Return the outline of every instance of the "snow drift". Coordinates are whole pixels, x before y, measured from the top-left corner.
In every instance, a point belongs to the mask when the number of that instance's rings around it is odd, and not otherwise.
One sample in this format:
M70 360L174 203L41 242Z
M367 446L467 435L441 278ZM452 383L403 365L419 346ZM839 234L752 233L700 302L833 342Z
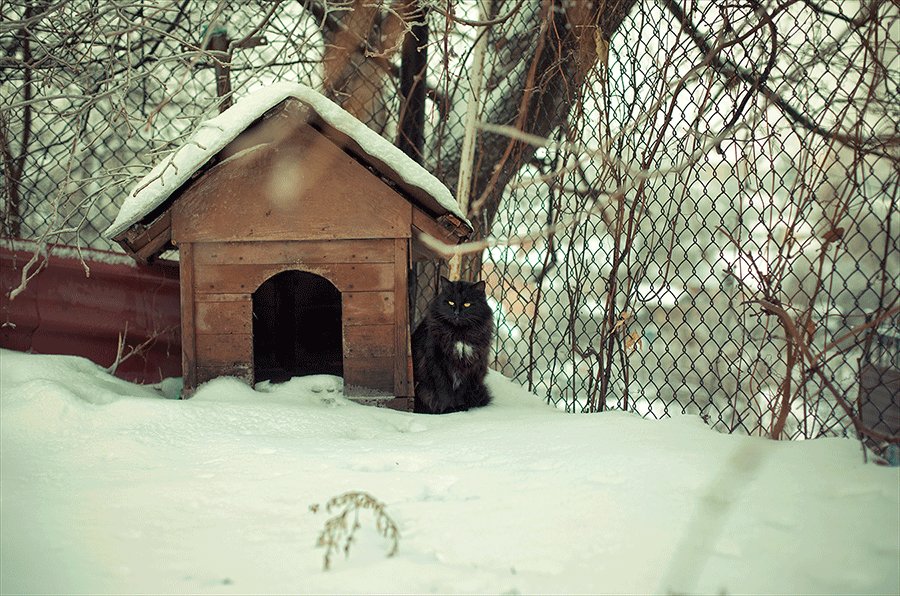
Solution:
M84 359L0 351L0 473L0 592L120 592L233 593L287 592L592 593L612 592L897 593L900 589L900 470L862 464L858 444L845 438L779 443L751 437L717 434L692 416L653 421L622 413L571 415L557 411L496 373L487 379L496 401L484 409L443 416L424 416L357 405L340 396L340 378L317 376L252 389L227 377L205 384L192 400L177 401L178 380L140 387L114 378ZM315 542L329 514L312 506L350 489L367 491L383 502L400 531L399 553L387 559L387 546L366 516L348 557L338 556L328 572Z

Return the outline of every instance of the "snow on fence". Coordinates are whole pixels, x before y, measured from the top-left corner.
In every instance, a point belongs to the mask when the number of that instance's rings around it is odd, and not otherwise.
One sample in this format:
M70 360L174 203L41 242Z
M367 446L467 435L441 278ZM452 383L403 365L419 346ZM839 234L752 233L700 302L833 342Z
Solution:
M96 39L120 25L74 3L38 18L46 28L15 27L35 15L11 14L18 52L0 66L0 136L8 163L3 212L5 236L110 248L98 234L110 224L125 190L200 120L214 112L230 88L236 96L278 80L299 81L322 90L383 136L404 146L452 189L455 185L469 97L471 50L481 30L488 29L479 121L514 128L478 132L469 217L482 234L500 238L526 235L527 241L494 243L472 258L491 289L498 327L494 366L569 412L627 409L654 418L682 412L696 414L721 431L794 438L860 433L861 422L877 420L876 443L899 433L896 381L900 319L900 235L896 123L900 119L896 62L899 7L890 3L844 3L839 12L808 3L730 5L626 0L601 3L604 13L581 15L577 3L492 1L492 19L479 23L475 2L455 2L454 15L436 7L425 15L369 9L367 19L350 18L364 5L352 1L335 8L313 0L279 5L262 19L256 7L198 2L186 10L162 10L128 21L132 44L119 49L84 41L79 69L73 69L68 39L52 26L82 12ZM209 45L210 22L224 17L231 41L224 52ZM426 72L409 74L408 47L428 49ZM426 23L430 36L419 44L402 44L410 22ZM419 267L419 285L434 284L436 266ZM426 88L424 105L410 101L417 80ZM409 115L424 121L422 134L411 134ZM537 143L515 131L549 139Z

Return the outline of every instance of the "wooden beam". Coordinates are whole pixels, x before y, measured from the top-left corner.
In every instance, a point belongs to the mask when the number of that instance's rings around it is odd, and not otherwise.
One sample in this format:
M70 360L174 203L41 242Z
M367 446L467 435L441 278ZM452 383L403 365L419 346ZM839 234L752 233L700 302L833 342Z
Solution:
M395 299L394 303L395 309L394 317L395 333L394 390L395 396L408 396L412 394L410 390L411 376L409 372L411 361L410 342L409 337L410 331L408 317L409 310L406 302L408 295L408 274L409 264L408 245L406 239L395 239L395 261L394 266L395 280L394 293Z
M419 240L419 234L427 234L447 244L454 245L465 239L467 234L459 219L451 215L443 216L437 219L433 218L414 206L412 220L414 236L411 245L411 253L413 261L432 260L441 260L445 259L444 255L436 253Z
M148 225L136 224L132 226L127 230L114 238L127 253L138 261L145 264L158 256L171 245L171 221L170 210L166 211Z
M193 244L185 243L180 248L180 278L181 300L181 326L183 390L182 397L186 398L192 396L197 386L197 380L195 333L195 308L194 285L195 281L193 257Z

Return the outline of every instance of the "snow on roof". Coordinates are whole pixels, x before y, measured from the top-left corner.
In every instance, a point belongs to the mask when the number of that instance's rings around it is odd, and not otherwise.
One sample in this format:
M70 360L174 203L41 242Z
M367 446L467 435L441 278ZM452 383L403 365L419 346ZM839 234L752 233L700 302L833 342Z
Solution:
M140 180L126 197L114 222L103 234L110 238L117 236L161 205L201 167L267 111L289 97L296 98L307 105L330 126L352 138L366 153L378 159L392 169L404 182L429 194L445 209L461 219L466 220L451 192L436 178L396 147L333 102L314 90L302 84L281 82L251 93L217 116L200 124L186 143L168 155Z

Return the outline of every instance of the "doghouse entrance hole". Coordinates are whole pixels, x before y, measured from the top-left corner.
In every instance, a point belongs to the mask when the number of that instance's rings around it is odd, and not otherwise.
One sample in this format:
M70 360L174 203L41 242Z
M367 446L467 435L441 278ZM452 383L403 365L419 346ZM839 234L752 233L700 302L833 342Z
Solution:
M256 381L269 380L276 382L286 381L292 377L314 374L343 375L342 346L342 312L340 291L327 279L311 273L299 271L285 271L274 276L262 284L253 295L253 343Z

